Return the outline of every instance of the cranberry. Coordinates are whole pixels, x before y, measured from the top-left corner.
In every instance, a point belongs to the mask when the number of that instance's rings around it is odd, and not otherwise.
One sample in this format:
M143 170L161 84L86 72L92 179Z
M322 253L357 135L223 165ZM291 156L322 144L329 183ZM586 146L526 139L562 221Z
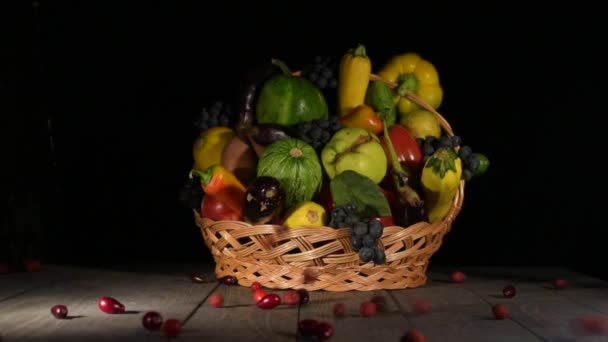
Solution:
M346 310L346 305L343 303L335 303L333 309L334 316L338 317L342 317L345 316Z
M297 291L299 292L300 296L300 304L306 304L308 303L310 299L309 292L305 289L298 289Z
M577 334L583 336L597 336L608 335L608 317L601 315L587 315L579 317L572 322L572 327Z
M190 276L190 280L194 283L203 283L204 281L204 276L198 273L191 273Z
M377 308L375 303L370 301L371 302L363 302L360 306L359 310L361 315L364 317L370 317L375 315L377 311Z
M314 328L314 335L316 335L319 339L324 340L331 338L334 333L334 329L333 325L328 322L319 322Z
M40 260L36 259L26 259L24 262L24 266L26 271L29 272L37 272L41 270L41 264Z
M558 278L553 281L553 287L556 289L563 289L568 286L568 282L566 279L560 278Z
M262 289L262 285L259 283L260 282L254 281L251 285L250 287L252 292L255 292L256 290L260 290Z
M210 304L214 307L218 308L223 306L224 298L222 294L218 293L215 293L211 295L210 300Z
M168 319L164 324L163 328L165 335L169 338L173 338L177 337L181 333L182 327L182 325L180 321L176 319Z
M299 292L294 290L291 290L284 293L283 298L284 303L290 305L295 305L300 303L300 296Z
M64 305L55 305L51 308L51 312L55 318L59 319L63 319L67 317L68 314L68 310L66 306Z
M500 320L508 318L510 314L509 315L509 310L506 305L500 304L495 304L492 308L495 318L500 319Z
M261 302L259 301L268 294L263 290L261 289L259 290L254 291L253 296L255 303Z
M142 324L145 329L150 330L159 330L163 323L163 319L162 317L158 312L154 311L150 311L146 313L145 313L143 317L142 318Z
M100 310L108 314L113 314L124 313L125 309L124 305L117 300L111 297L103 296L105 297L101 297L98 301L98 306Z
M414 303L414 310L419 314L426 314L432 311L432 304L428 301L423 299L416 299Z
M419 330L415 329L408 331L406 334L401 337L400 341L403 342L426 342L426 339L424 335Z
M380 295L375 295L377 296L372 297L371 302L375 303L376 305L377 310L381 312L386 310L386 300L384 296Z
M229 275L222 277L219 280L222 284L227 285L236 285L238 284L238 280L235 276Z
M460 271L453 271L450 275L450 280L455 283L462 283L465 279L466 277L464 273Z
M270 293L265 296L259 301L258 301L256 305L260 308L263 309L272 309L281 303L281 299L280 296L275 293Z
M9 273L10 271L9 263L4 261L0 261L0 274Z
M320 323L319 321L312 319L303 319L298 322L298 332L303 336L312 336L316 335L317 331L317 327Z
M513 298L516 294L516 290L514 286L512 285L508 285L503 288L503 296L507 298Z

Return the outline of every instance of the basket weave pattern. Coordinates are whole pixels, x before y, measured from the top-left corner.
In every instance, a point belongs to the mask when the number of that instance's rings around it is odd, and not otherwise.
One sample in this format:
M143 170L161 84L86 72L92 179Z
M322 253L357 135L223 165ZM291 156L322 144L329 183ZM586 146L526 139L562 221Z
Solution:
M385 227L379 243L386 255L386 264L375 266L372 262L361 264L358 253L351 247L350 228L317 227L289 229L282 226L267 224L253 226L243 221L215 221L202 217L194 210L195 222L200 229L205 243L214 258L216 277L235 276L241 286L249 286L255 281L268 288L281 289L303 288L310 291L323 290L334 292L413 288L423 286L427 280L426 272L431 256L440 248L444 236L450 231L452 222L460 212L464 198L465 181L461 180L447 216L432 223L420 222L407 227L394 226ZM407 96L426 109L436 114L447 135L453 135L450 125L440 114L410 92Z

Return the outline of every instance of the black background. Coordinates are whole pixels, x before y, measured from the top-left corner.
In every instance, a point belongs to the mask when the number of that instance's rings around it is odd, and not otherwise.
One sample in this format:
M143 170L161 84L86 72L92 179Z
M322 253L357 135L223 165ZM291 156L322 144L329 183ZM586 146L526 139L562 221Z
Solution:
M47 262L95 263L119 263L140 260L207 260L211 259L189 209L177 203L177 193L192 165L191 146L195 136L192 120L201 109L217 100L234 101L241 78L257 63L276 56L297 69L319 55L339 56L359 42L366 46L375 70L392 54L415 51L436 65L445 94L440 110L455 130L473 149L486 154L492 163L485 176L468 183L463 209L432 262L439 264L566 265L604 277L604 222L602 213L605 176L602 118L606 112L601 103L606 91L601 23L594 10L584 5L534 9L512 2L502 6L460 3L452 5L399 3L335 4L308 2L195 2L173 1L136 3L91 1L78 3L41 1L32 7L28 1L19 11L27 19L4 21L6 42L2 47L1 81L3 130L3 189L32 190L41 197L44 233L36 252ZM48 120L50 118L55 154L50 154Z

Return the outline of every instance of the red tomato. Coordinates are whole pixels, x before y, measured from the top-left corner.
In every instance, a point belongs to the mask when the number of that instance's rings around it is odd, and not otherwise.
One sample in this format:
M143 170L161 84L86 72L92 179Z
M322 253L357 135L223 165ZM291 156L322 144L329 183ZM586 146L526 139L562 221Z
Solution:
M399 124L393 124L388 129L389 135L400 163L415 173L420 170L423 158L423 154L414 137L407 129L407 128ZM387 144L386 137L382 136L380 140L387 156L389 169L392 166L392 159Z
M231 209L223 203L217 200L217 198L209 194L205 194L202 201L201 206L201 212L202 216L216 221L219 220L241 220L241 215Z

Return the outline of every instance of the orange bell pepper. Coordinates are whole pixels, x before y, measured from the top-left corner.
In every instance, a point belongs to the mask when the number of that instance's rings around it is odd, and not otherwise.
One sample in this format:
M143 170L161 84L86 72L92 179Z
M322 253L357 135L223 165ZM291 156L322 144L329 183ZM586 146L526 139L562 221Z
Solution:
M199 176L202 190L207 194L214 196L219 201L223 203L232 210L242 216L244 208L246 188L237 178L232 172L219 164L213 164L204 171L194 170L193 173Z
M382 121L371 106L366 104L361 104L357 106L345 116L340 117L340 121L344 126L349 127L357 127L362 128L377 135L381 134L383 131L383 123Z

